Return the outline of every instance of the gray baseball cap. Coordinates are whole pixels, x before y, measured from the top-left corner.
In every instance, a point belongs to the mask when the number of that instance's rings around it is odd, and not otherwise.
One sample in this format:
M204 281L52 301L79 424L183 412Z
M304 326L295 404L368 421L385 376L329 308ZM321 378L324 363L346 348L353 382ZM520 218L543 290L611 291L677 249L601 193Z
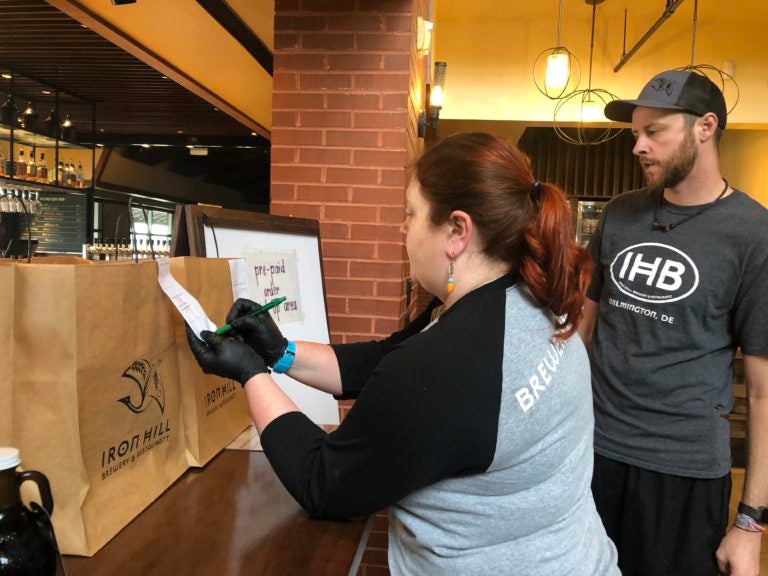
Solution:
M628 123L632 122L632 114L635 107L642 107L675 110L701 116L711 112L717 116L719 128L725 129L727 118L727 110L722 91L706 76L690 70L669 70L656 75L645 85L636 100L617 100L609 102L605 108L605 116L611 120Z

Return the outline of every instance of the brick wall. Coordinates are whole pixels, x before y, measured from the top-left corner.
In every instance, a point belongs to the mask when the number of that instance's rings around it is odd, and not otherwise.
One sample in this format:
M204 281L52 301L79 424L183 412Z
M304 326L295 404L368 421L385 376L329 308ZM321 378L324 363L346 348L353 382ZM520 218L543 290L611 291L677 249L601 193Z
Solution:
M421 142L415 137L417 112L414 108L414 87L415 19L412 0L276 0L271 185L271 213L312 218L320 220L324 274L332 342L352 342L385 336L402 326L405 315L405 290L408 268L403 236L398 231L403 218L406 163L420 152Z
M417 120L424 96L424 60L416 52L416 16L426 16L430 0L276 0L271 173L271 213L319 219L327 306L332 343L355 342L383 337L400 328L419 300L417 287L409 310L405 310L408 267L404 239L399 230L404 214L404 196L408 164L422 152L424 142L417 136ZM387 574L387 511L383 511L376 517L358 576L381 576ZM342 418L351 404L341 403Z

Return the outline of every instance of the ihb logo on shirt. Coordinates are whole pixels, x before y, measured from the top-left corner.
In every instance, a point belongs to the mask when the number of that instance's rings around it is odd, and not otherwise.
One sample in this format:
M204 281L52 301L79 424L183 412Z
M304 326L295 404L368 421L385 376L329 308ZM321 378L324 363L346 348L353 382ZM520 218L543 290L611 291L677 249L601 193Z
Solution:
M621 292L637 300L654 303L669 303L683 299L695 291L699 282L699 272L692 259L678 249L659 243L641 243L626 248L617 254L610 266L611 280Z

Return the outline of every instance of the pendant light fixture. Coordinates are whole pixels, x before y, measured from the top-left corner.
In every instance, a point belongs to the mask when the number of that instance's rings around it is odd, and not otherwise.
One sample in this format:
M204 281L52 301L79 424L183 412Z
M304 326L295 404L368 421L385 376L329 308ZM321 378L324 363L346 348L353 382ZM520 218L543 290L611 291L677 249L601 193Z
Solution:
M31 100L22 114L23 121L23 125L26 130L32 130L36 127L38 115L33 106Z
M569 92L576 89L580 81L580 66L575 56L565 47L561 43L561 32L564 0L559 0L559 7L557 25L556 46L542 51L537 57L534 63L533 76L534 82L538 90L544 95L551 99L559 99Z
M554 114L554 128L558 136L563 140L569 143L579 145L597 145L612 139L620 133L622 129L614 129L612 121L605 127L591 127L586 125L596 122L605 120L604 109L606 104L618 98L615 94L601 88L592 88L592 70L594 46L596 11L597 5L605 0L585 0L586 4L592 5L592 16L590 50L589 62L588 87L582 90L576 90L559 100L555 107ZM573 128L564 127L561 118L566 111L571 111L571 117L578 116L577 125Z
M56 109L52 107L48 117L44 121L48 135L58 138L60 126L59 115Z
M6 101L0 108L0 122L7 126L15 126L17 122L18 109L11 94L8 94L8 97Z
M727 113L730 114L738 104L740 95L739 87L733 76L733 65L731 61L728 71L724 70L726 64L721 68L708 64L695 64L696 35L697 31L698 0L694 0L692 34L692 41L690 65L678 68L678 70L691 70L707 77L720 87L726 101ZM728 90L729 86L733 86L735 94ZM732 101L729 105L729 100Z
M62 140L74 142L76 133L74 124L71 119L69 114L67 114L64 121L61 125L61 130L60 134Z

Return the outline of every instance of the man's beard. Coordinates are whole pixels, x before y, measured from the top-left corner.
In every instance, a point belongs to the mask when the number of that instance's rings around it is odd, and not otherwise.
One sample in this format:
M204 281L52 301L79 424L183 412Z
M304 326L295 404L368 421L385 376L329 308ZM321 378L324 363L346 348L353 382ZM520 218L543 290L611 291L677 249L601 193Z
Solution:
M675 153L667 160L656 165L661 169L658 181L654 182L649 179L648 172L645 170L645 177L648 184L662 189L674 187L686 179L691 172L696 162L698 156L698 152L695 143L695 138L692 130L689 130Z

